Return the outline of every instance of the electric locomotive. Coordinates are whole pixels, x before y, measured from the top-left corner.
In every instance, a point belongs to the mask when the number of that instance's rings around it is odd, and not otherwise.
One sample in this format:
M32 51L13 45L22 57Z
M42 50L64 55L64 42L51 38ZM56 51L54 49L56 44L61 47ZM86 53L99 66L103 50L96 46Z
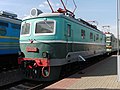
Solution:
M18 59L18 63L23 71L24 74L27 79L30 79L42 81L47 81L54 80L58 79L60 75L66 72L67 70L72 69L77 66L80 61L85 61L85 59L99 55L102 55L106 53L105 40L105 34L99 30L98 30L96 26L92 25L85 21L81 19L76 19L74 14L70 11L65 8L66 9L61 9L60 7L57 11L53 11L53 8L52 11L54 13L42 13L42 11L34 8L31 11L31 15L23 19L21 32L20 39L20 43L21 53L19 58Z
M117 51L117 38L115 38L115 37L112 33L108 32L105 32L106 38L106 50L107 54L109 54L113 52Z
M17 61L18 55L19 50L20 52L19 43L20 32L21 22L23 22L19 19L18 19L16 14L11 13L4 11L0 11L0 69L4 67L4 68L8 67L12 67L18 65Z

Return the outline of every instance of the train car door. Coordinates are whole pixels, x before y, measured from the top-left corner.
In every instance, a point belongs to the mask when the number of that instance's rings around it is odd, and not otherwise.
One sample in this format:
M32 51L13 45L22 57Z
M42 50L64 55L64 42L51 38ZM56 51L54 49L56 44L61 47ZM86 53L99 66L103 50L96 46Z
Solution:
M65 27L66 25L66 29L64 30L66 30L65 34L66 38L66 43L67 41L66 46L66 51L68 52L72 52L72 49L73 37L72 25L70 23L66 23Z

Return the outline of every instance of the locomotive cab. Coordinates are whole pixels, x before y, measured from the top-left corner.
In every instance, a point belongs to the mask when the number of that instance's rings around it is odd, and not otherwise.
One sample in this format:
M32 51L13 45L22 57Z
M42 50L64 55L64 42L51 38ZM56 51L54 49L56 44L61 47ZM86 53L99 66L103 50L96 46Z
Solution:
M113 52L117 51L117 40L113 34L109 32L105 32L106 36L106 52L109 54Z
M26 75L27 77L31 77L33 79L35 76L38 79L43 78L41 79L47 78L47 80L51 79L53 78L53 76L52 74L50 76L50 72L53 72L53 74L55 74L54 69L50 68L50 58L55 59L57 57L58 53L56 55L56 52L58 52L57 45L58 43L55 42L57 38L58 39L60 40L61 37L58 37L61 36L60 32L56 30L56 27L61 27L56 24L56 23L60 23L59 21L60 19L56 13L57 16L54 16L54 14L46 14L40 13L37 17L37 14L33 14L33 12L39 13L37 11L33 11L38 9L30 10L32 11L32 13L28 19L23 20L21 27L22 28L20 38L20 47L22 52L20 54L20 58L19 56L18 62L23 70L28 69L30 69L29 70ZM30 72L33 72L34 74L35 75L31 75ZM54 78L58 78L58 76L57 75L53 75L56 76ZM61 48L60 52L64 51ZM54 61L54 59L53 62L51 62L53 65ZM59 72L60 71L59 69L61 68L58 68ZM38 74L41 74L39 77ZM58 34L59 32L59 35ZM52 75L52 78L51 77Z

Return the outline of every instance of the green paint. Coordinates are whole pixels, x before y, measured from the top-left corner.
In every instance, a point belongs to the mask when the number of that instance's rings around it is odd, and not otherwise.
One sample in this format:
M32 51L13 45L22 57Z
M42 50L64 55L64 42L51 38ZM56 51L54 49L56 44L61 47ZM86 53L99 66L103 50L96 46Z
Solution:
M105 44L105 35L100 31L85 25L82 25L76 20L68 18L70 17L60 16L51 17L53 16L49 17L40 17L31 19L27 19L22 22L25 23L29 23L31 24L30 31L31 32L29 36L20 36L20 40L21 44L20 43L21 51L24 52L26 58L41 58L42 56L42 52L48 51L50 54L51 58L65 58L68 52L74 52L85 51L89 51L93 50L94 51L105 50L105 45L101 45L89 44L85 45L87 44L68 44L68 42L77 42L94 43ZM44 20L49 21L54 20L56 22L55 29L55 34L53 35L37 35L37 36L33 33L35 33L35 22L44 21ZM57 40L67 42L65 43L56 43L58 42L50 43L37 43L33 44L21 43L24 42L29 42L31 39L35 41L48 41ZM38 53L30 52L26 52L26 48L27 46L31 46L36 47L40 50L39 51ZM85 38L83 39L81 35L81 30L84 30L85 32ZM93 33L93 37L91 40L90 37L90 33ZM69 32L68 29L68 25L69 27ZM98 34L98 39L97 37Z

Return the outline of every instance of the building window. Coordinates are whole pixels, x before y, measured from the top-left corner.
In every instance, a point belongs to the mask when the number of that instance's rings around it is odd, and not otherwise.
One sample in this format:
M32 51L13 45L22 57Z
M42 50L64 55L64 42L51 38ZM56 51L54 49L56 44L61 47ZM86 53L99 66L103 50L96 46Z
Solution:
M93 39L93 33L90 32L90 39Z
M85 30L81 30L81 35L82 39L85 39Z

